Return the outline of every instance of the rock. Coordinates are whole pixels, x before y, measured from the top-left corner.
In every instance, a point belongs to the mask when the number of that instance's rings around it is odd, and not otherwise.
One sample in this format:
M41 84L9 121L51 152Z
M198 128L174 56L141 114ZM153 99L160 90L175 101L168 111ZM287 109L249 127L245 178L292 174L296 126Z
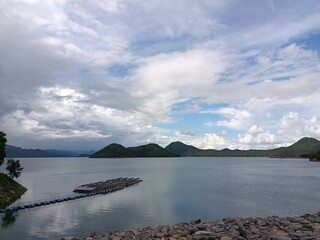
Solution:
M187 240L187 237L179 237L178 240Z
M250 226L250 231L255 234L258 234L259 236L260 232L259 229L254 226Z
M239 227L238 232L239 230L240 236L241 236L245 238L246 238L248 234L247 235L247 230L243 227Z
M201 223L201 219L196 219L198 220L192 220L191 219L190 224L195 225L196 224L200 224Z
M126 236L120 239L123 240L134 240L137 238L135 236L131 235L130 236Z
M298 217L294 217L280 218L276 216L273 216L265 218L227 218L223 220L210 222L202 223L200 219L190 221L190 223L181 223L170 226L166 225L159 226L154 229L150 227L129 231L118 231L110 232L105 236L96 236L94 233L93 240L107 240L111 239L116 240L133 240L137 239L148 240L197 240L204 239L221 240L231 240L235 239L240 240L253 240L257 239L268 240L303 240L320 239L320 213L315 214L309 214ZM62 238L60 240L80 240L80 238L68 237Z
M192 239L196 240L207 239L211 239L210 237L213 233L209 231L199 231L195 232L192 236Z
M125 237L126 235L126 233L124 232L115 232L114 235L118 237Z
M291 238L287 236L277 235L270 235L270 240L293 240Z
M232 240L232 238L228 236L224 236L219 239L221 240Z
M312 240L316 239L312 236L303 236L305 237L301 237L300 240ZM318 239L318 238L317 237L317 239Z
M270 239L271 238L273 240L291 240L291 239L288 234L284 231L278 228L274 228L276 227L272 228L271 233Z
M170 234L171 236L175 238L186 237L189 233L190 232L186 229L175 229L177 230L173 230Z
M231 238L237 239L241 236L240 235L239 231L238 231L234 229L228 231L228 236L233 237Z
M210 231L198 231L193 234L194 235L207 235L213 233Z
M204 224L196 224L195 227L199 230L207 230L208 226Z
M61 238L61 240L80 240L80 238L72 237L65 237Z
M258 219L260 220L257 220L257 224L260 228L262 226L266 226L266 222L262 220Z
M153 237L153 231L151 230L145 230L147 231L142 231L139 237L139 238L143 240L150 239Z

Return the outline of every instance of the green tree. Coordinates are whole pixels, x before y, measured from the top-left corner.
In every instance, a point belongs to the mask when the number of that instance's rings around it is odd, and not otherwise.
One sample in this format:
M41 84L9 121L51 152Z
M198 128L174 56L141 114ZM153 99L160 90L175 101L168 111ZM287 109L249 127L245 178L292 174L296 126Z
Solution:
M23 169L20 163L20 160L8 159L7 161L7 165L6 170L9 172L7 173L9 177L13 179L14 178L18 178L20 176Z
M6 156L6 141L7 143L6 134L4 132L0 131L0 167L4 162L4 160Z

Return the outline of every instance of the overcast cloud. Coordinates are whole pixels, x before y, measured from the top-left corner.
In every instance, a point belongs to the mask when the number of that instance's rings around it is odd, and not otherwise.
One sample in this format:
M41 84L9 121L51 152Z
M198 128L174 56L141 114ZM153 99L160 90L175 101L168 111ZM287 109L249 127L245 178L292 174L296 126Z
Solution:
M203 148L271 148L291 144L305 136L320 138L320 44L320 3L316 0L297 1L282 0L272 1L202 0L198 1L180 0L98 0L86 1L64 0L2 0L0 6L0 130L7 132L8 144L28 148L54 148L76 150L96 150L115 141L128 147L153 142L164 146L177 140Z

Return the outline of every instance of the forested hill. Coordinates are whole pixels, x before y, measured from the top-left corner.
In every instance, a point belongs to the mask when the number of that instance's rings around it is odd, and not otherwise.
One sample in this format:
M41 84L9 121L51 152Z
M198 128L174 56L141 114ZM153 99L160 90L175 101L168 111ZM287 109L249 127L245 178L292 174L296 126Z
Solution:
M193 146L185 144L181 142L174 142L168 145L165 149L175 154L183 156L199 156L222 157L275 157L286 158L305 157L320 151L320 141L313 138L308 138L306 137L301 139L297 142L290 146L266 150L235 150L225 149L221 150L207 149L205 150L196 148Z
M317 139L305 137L290 146L266 150L237 150L239 149L232 150L227 148L222 150L208 149L200 149L193 146L185 144L181 142L175 142L171 143L165 148L153 143L135 147L125 147L119 144L111 144L96 152L77 152L57 150L25 149L8 145L6 147L6 154L8 158L40 157L61 157L82 156L84 157L89 156L92 158L112 158L145 157L180 157L178 156L187 157L276 157L285 158L308 157L315 156L320 150L320 143Z
M167 150L156 144L150 144L134 147L129 147L127 148L119 144L117 144L113 143L98 151L90 156L90 158L127 158L132 157L130 158L137 157L176 157L181 156L170 152Z

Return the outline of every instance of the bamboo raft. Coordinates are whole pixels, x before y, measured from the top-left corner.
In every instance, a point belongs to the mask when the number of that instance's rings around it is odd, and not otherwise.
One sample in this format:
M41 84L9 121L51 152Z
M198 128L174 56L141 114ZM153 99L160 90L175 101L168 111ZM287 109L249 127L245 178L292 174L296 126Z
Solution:
M142 181L140 178L124 178L120 177L122 178L111 179L106 181L102 181L88 184L82 185L74 189L74 192L79 193L92 193L104 191L112 189L116 187L124 188L127 187L131 186L138 183Z
M36 201L29 203L22 203L18 205L5 208L0 208L0 213L4 213L9 212L32 208L48 205L73 200L84 198L100 194L108 194L125 188L139 183L143 181L139 178L118 178L112 179L106 181L102 181L88 184L82 185L74 189L73 191L77 195L71 195L59 197L53 199L49 199Z

